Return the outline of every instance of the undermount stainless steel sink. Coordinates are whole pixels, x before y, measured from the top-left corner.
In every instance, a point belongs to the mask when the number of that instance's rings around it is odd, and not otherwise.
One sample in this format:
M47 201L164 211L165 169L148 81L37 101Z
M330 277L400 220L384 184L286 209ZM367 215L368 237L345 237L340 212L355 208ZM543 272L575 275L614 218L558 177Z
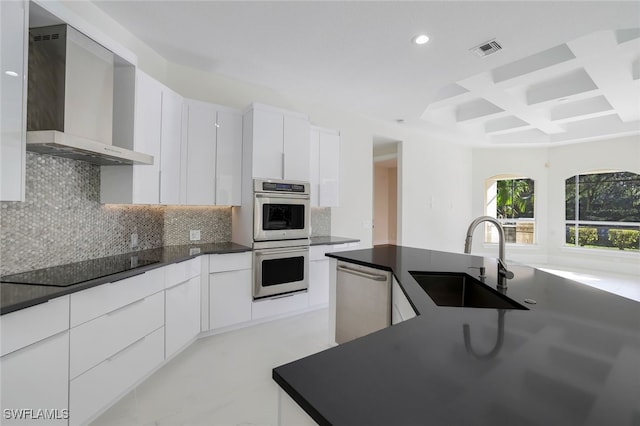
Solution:
M428 272L410 271L410 273L420 286L438 306L468 307L477 308L510 309L527 310L529 309L512 300L476 279L464 273L434 273Z

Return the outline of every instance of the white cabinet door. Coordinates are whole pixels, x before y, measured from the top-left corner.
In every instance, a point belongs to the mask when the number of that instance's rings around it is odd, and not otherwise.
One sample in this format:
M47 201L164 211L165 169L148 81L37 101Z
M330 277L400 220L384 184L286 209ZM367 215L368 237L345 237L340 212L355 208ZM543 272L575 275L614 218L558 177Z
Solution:
M114 103L114 122L119 123L113 130L114 139L123 147L154 156L154 164L147 165L102 166L100 180L100 199L102 203L141 204L158 204L160 200L161 134L162 130L162 95L163 85L146 74L139 70L127 67L117 67L114 73L115 84Z
M308 182L310 180L309 159L310 152L309 141L310 126L308 119L294 116L290 116L284 115L283 150L284 171L283 178L287 180L295 180Z
M319 193L320 189L319 180L319 161L320 155L319 151L320 133L319 128L312 127L310 131L310 142L309 148L310 152L309 161L309 167L310 175L309 179L311 192L310 197L310 203L311 207L319 207Z
M339 176L340 154L340 136L338 133L324 132L320 132L319 137L319 206L324 207L335 207L339 206Z
M258 109L252 111L253 136L252 147L253 145L252 165L253 169L252 178L283 179L283 157L284 117L282 113L274 111Z
M309 306L312 307L327 305L329 301L329 273L330 263L328 258L325 260L315 260L309 262Z
M311 207L334 207L339 205L339 176L340 154L340 136L338 131L317 127L312 127L310 131L310 163L309 168L310 172L311 194Z
M69 333L65 331L0 358L1 386L2 391L0 405L3 409L2 425L66 425L69 412L68 396L69 382ZM48 410L49 420L28 417L20 419L16 418L19 414L14 411L8 413L3 410L19 410L34 409L34 417L37 409Z
M217 129L216 174L215 179L216 189L215 204L237 206L241 205L242 149L242 114L235 112L219 110L217 113Z
M182 96L165 87L162 92L161 146L160 169L160 204L171 204L175 205L180 203L181 173L181 140L182 110Z
M166 290L166 295L165 354L167 358L171 356L181 349L196 336L200 333L200 275L187 281Z
M215 329L245 322L251 320L251 308L252 304L251 283L252 278L250 269L244 269L209 274L209 283L210 329Z
M396 324L400 322L405 321L412 318L416 316L415 312L400 286L394 276L392 286L392 324Z
M134 134L134 150L154 156L154 165L133 165L133 204L159 204L160 175L162 104L162 85L158 82L137 69L136 77L135 121Z
M215 205L215 198L216 154L216 110L214 106L203 102L188 100L185 104L187 137L186 205Z
M26 122L26 64L28 41L26 34L28 26L28 1L0 1L0 18L1 22L0 31L2 72L0 77L2 89L0 93L2 108L0 147L0 201L23 201L25 194Z

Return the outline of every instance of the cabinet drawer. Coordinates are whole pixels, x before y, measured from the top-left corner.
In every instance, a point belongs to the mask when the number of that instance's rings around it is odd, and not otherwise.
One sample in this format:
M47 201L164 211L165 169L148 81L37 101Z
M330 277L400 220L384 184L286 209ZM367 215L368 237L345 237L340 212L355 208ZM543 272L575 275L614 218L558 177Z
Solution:
M255 301L252 304L252 320L269 317L307 308L309 301L309 297L307 292L304 292L277 298Z
M213 254L209 256L209 271L210 273L234 270L247 269L252 269L252 252L243 252L241 253Z
M13 312L0 316L1 354L3 356L9 353L34 343L60 332L69 329L69 296L67 295L47 301L48 302Z
M160 268L148 271L143 274L118 281L98 286L79 292L71 294L70 302L71 308L71 327L75 326L108 313L137 300L158 292L164 289L164 284L165 268Z
M201 262L201 258L199 257L170 265L164 268L165 272L165 288L169 288L180 283L185 282L196 276L200 275Z
M145 337L134 343L70 382L70 425L84 424L117 398L164 361L164 326Z
M164 324L164 293L161 292L135 302L71 329L70 340L70 377L73 378L81 374Z
M0 406L5 409L47 409L55 411L56 420L32 419L9 419L3 416L1 425L66 425L68 412L68 332L65 331L1 358L0 359L1 382L0 387L2 391Z

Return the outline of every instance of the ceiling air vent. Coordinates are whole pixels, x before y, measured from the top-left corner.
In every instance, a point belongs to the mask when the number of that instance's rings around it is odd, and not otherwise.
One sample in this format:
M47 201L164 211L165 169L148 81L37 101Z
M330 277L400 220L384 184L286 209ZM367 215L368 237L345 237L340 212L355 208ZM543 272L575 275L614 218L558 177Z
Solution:
M502 46L494 39L491 40L470 49L471 51L475 52L478 56L483 57L487 56L496 52L502 49Z

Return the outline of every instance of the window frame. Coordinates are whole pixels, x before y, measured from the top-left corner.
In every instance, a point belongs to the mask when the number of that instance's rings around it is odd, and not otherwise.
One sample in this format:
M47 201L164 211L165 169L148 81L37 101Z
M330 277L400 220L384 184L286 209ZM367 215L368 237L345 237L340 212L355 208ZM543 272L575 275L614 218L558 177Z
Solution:
M537 212L538 206L536 192L536 180L528 176L517 174L500 174L485 179L484 204L484 214L497 219L505 229L505 243L511 246L531 247L537 245L538 238L537 231L538 233ZM497 212L497 182L507 180L520 180L528 179L533 182L533 218L499 218ZM517 242L517 230L514 234L516 241L508 241L507 236L507 229L512 226L517 226L519 224L533 223L532 242ZM487 223L485 226L485 236L483 240L483 244L497 244L498 236L496 228L492 225ZM495 191L490 196L490 189L495 186ZM489 211L492 207L494 212Z
M565 236L563 240L563 247L569 249L587 250L590 251L599 250L603 252L636 254L640 253L640 242L638 248L616 251L614 247L602 245L580 245L580 239L575 237L576 233L579 237L579 231L580 227L594 227L605 226L638 229L640 232L640 222L636 222L584 220L580 220L580 177L588 175L622 173L630 173L640 177L640 174L631 171L621 170L595 170L581 172L569 177L564 180L564 198L565 202L564 221ZM574 215L573 219L567 219L567 186L570 179L574 179ZM568 227L574 227L574 243L568 241Z

